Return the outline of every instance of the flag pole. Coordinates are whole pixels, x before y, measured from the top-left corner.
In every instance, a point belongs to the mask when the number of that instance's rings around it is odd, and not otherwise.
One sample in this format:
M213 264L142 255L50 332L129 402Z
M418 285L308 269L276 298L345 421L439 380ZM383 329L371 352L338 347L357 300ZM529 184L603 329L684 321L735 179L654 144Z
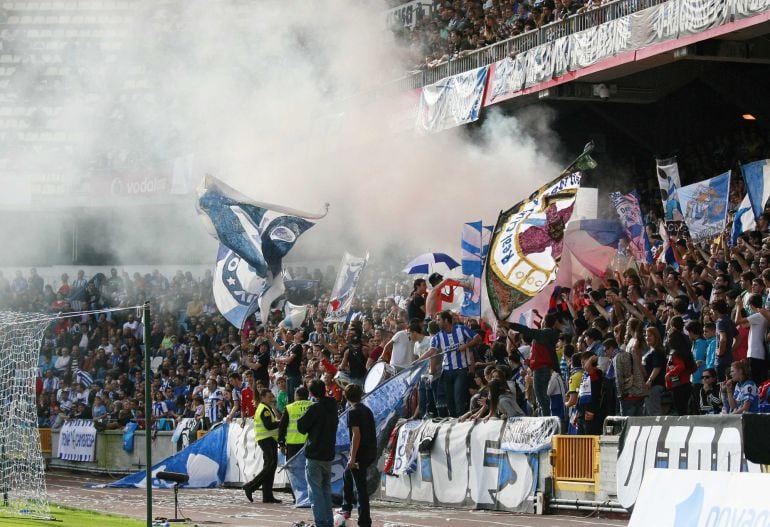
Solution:
M144 380L145 384L144 397L145 439L146 477L145 476L146 488L146 527L152 527L152 462L151 439L151 414L152 406L150 370L151 366L150 355L150 301L145 301L143 308L143 320L144 364Z

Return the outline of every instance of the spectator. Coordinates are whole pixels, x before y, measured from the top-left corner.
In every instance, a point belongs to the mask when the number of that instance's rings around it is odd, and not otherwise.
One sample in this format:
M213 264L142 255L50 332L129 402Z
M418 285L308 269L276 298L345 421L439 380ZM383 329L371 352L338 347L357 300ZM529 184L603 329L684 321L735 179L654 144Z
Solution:
M750 412L754 413L758 412L759 403L758 390L757 386L751 378L750 366L746 360L733 363L730 368L730 378L723 384L723 389L726 400L726 412L732 414L742 414Z

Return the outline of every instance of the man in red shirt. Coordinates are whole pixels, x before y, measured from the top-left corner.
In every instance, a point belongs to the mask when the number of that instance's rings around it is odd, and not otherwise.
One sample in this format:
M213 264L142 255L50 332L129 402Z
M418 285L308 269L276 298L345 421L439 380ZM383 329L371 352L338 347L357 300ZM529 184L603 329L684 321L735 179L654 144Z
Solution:
M241 391L241 415L243 419L253 417L255 412L254 389L254 380L253 371L246 369L243 374L243 383Z

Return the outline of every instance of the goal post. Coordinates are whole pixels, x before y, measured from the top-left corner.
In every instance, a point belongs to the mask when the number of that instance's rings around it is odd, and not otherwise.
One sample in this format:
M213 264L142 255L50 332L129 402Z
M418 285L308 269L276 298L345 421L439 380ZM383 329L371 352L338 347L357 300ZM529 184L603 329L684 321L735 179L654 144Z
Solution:
M44 461L42 455L37 421L36 382L40 349L44 332L53 319L42 315L0 311L0 511L7 513L36 518L51 518L46 488Z

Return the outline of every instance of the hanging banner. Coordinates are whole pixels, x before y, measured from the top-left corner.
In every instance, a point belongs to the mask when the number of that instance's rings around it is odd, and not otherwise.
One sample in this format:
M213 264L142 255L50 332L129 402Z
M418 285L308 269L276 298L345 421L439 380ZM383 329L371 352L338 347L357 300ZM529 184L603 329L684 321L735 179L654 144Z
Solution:
M58 452L58 457L63 460L74 461L93 462L94 460L96 437L97 433L92 420L69 420L64 423L61 429L59 437Z
M437 423L426 421L404 425L410 427L399 435L394 466L398 465L398 475L386 474L381 492L381 498L407 504L461 507L471 507L476 509L533 512L535 492L542 490L539 471L540 461L547 462L552 436L559 431L558 418L526 418L505 421L493 420L486 422L458 422L453 419Z
M485 96L484 107L509 99L512 94L524 89L526 67L525 54L521 53L513 57L508 57L500 61L493 63L489 68L490 84Z
M639 196L635 189L631 193L624 195L619 192L614 192L610 193L610 199L617 212L624 229L629 242L630 249L636 261L642 263L651 263L652 259L649 242L646 231L640 206Z
M739 415L724 416L642 417L629 417L619 439L616 475L618 500L623 507L629 509L636 503L640 487L650 469L654 467L672 470L738 472L761 472L760 465L746 460L744 449L744 439L751 441L749 432L744 436L743 416ZM765 441L761 440L765 453L769 450ZM770 417L762 415L763 421L767 421ZM760 443L758 435L753 443Z
M338 275L331 293L331 299L328 306L325 318L325 322L346 322L350 310L360 276L368 261L369 254L362 258L353 256L346 252L342 259Z
M477 120L481 109L487 77L488 67L484 66L480 68L446 78L436 83L423 87L420 102L417 119L417 133L432 133L463 125Z
M707 240L718 236L724 229L727 216L728 204L728 195L730 179L730 171L719 176L680 188L678 194L681 206L684 213L684 219L693 240L697 242Z

